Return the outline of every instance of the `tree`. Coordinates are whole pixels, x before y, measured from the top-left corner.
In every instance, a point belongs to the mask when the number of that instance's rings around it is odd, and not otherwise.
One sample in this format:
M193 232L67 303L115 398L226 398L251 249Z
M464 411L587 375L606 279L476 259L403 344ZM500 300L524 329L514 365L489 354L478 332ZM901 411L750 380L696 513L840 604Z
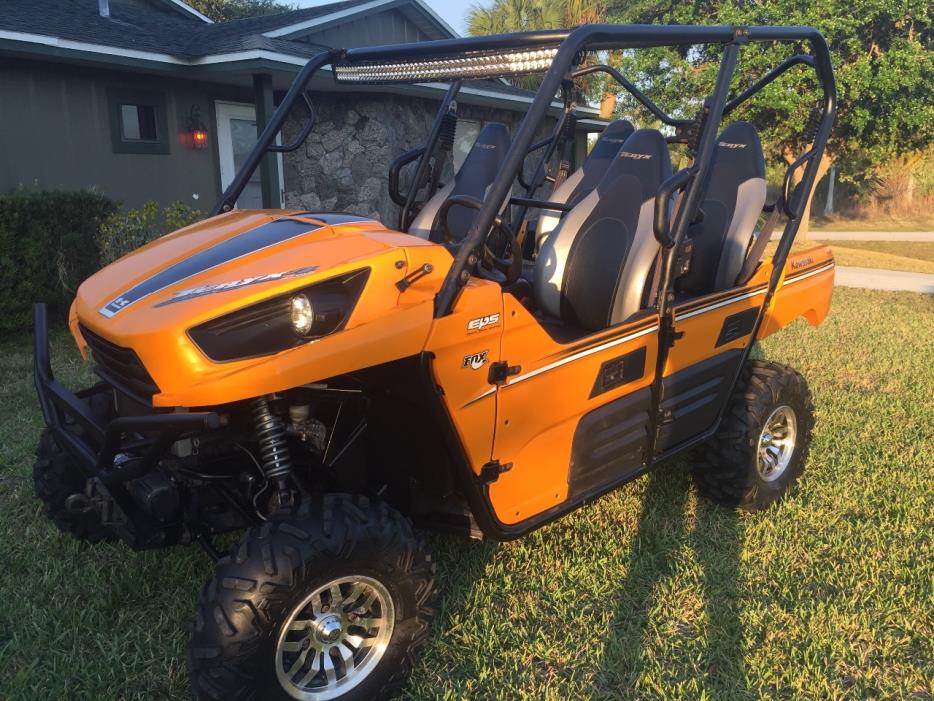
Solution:
M613 22L650 23L691 23L749 25L765 24L817 26L829 43L837 80L839 99L836 123L823 161L819 165L818 180L836 163L842 170L861 161L860 172L868 175L876 166L929 149L934 142L934 102L930 98L930 87L934 79L934 53L932 49L932 7L927 0L827 0L821 3L802 3L797 0L777 0L682 3L665 0L614 1L607 14ZM684 105L688 95L686 117L712 87L719 58L718 47L682 47L624 53L620 60L626 74L663 105ZM807 97L820 95L812 70L797 67L764 90L736 115L760 125L768 159L790 162L809 146L802 141L803 128L815 103ZM734 85L734 92L750 84L795 51L787 45L753 45L743 50ZM806 235L810 201L806 208L802 232Z
M273 0L186 0L187 4L216 22L224 22L244 18L276 14L293 10L294 6L280 3Z
M468 13L468 33L473 36L546 29L561 29L589 23L603 22L605 17L605 2L601 0L494 0L490 6L474 5ZM601 116L610 117L615 106L615 99L601 92L595 96L602 98ZM521 86L532 88L537 86L539 77L514 81ZM598 85L592 81L587 86L592 90Z

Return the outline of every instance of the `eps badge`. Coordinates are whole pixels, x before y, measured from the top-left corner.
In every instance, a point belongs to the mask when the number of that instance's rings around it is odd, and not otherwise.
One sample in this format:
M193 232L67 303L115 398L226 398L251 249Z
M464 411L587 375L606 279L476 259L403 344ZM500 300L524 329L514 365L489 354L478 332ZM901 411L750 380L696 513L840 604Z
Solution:
M482 368L487 362L489 350L483 350L483 351L465 356L462 363L462 368L469 368L475 370Z
M467 325L467 332L469 333L476 332L500 322L500 313L495 313L489 315L470 320Z

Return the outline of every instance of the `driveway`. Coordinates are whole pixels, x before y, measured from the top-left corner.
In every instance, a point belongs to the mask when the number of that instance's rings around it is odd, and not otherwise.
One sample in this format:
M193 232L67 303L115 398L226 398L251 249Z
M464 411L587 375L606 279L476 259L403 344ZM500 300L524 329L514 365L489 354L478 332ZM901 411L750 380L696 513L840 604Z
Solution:
M849 287L882 290L907 291L934 294L934 274L891 271L887 270L859 267L837 266L835 270L835 285Z
M849 232L833 231L824 232L817 230L812 230L808 233L810 238L817 241L896 241L919 242L934 242L934 231L918 232L892 232L880 231L876 232L856 231Z

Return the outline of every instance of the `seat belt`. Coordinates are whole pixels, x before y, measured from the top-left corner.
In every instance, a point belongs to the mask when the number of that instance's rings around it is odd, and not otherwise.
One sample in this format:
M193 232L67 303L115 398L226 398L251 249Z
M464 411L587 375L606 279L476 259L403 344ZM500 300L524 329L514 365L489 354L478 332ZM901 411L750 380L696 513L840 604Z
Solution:
M752 244L739 274L734 284L739 285L745 284L752 276L756 269L763 254L764 250L771 238L783 205L783 199L781 195L776 201L766 222L758 236Z

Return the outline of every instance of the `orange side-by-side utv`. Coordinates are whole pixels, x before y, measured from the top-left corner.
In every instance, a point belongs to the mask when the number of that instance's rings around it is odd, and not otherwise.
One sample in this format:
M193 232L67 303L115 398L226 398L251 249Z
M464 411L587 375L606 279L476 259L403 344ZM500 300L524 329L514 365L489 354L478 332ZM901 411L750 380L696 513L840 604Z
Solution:
M834 272L832 253L823 246L789 255L834 118L835 88L828 48L818 31L805 27L589 25L573 29L324 52L306 64L210 219L165 236L117 261L82 283L69 318L80 351L94 360L100 383L73 394L52 376L45 307L36 306L36 385L46 424L34 471L36 490L50 518L63 530L87 541L121 538L137 549L199 542L217 563L199 601L187 660L195 695L212 699L369 699L390 697L402 687L433 621L434 565L417 526L500 540L516 539L697 446L694 468L699 491L731 507L762 509L782 497L803 469L814 419L806 381L791 368L749 358L753 343L801 317L816 326L829 311ZM389 172L389 193L402 212L394 228L357 214L235 209L240 192L267 153L298 148L315 124L308 80L327 65L339 91L373 83L450 83L425 146L399 156ZM768 203L762 147L753 124L727 119L765 86L799 64L814 71L821 94L803 135L810 148L789 168L782 193ZM717 81L693 119L671 117L614 68L594 62L607 50L704 44L722 51ZM461 85L536 73L542 78L520 127L487 122L456 174L449 165ZM619 82L661 128L636 128L625 119L611 122L576 169L567 167L583 79L598 71ZM732 98L729 93L739 54L764 42L806 46ZM296 143L280 146L276 137L297 102L310 113ZM213 538L236 529L245 533L229 553L218 553ZM771 258L763 252L781 213L788 220ZM688 152L691 165L674 173L669 145Z

